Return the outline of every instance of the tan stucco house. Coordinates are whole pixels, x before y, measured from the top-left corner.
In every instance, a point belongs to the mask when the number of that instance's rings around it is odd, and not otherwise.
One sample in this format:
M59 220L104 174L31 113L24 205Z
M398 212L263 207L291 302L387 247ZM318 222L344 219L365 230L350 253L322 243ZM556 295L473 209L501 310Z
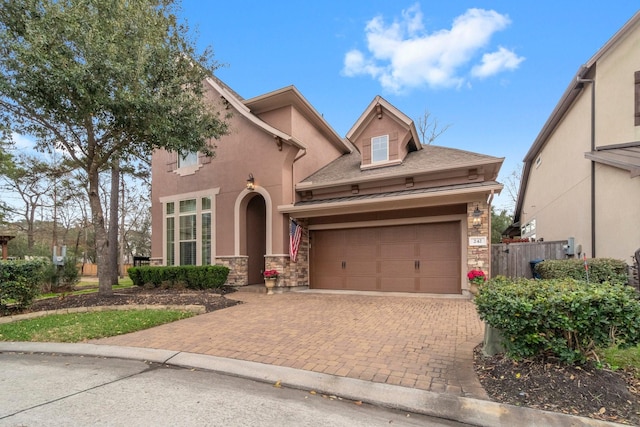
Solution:
M565 240L573 236L575 245L572 252L577 256L617 258L632 263L630 257L640 246L640 90L640 12L638 12L577 72L525 157L522 178L513 225L520 227L522 237L548 240Z
M209 98L218 110L230 113L230 133L216 142L216 157L208 158L194 153L185 157L166 151L155 151L152 162L152 260L156 265L203 264L222 264L230 267L229 285L263 284L263 270L278 270L280 289L303 288L411 292L468 295L467 271L476 268L489 273L490 202L503 186L496 181L503 159L439 146L422 145L412 120L384 99L377 95L345 136L341 138L294 86L245 100L217 78L206 80ZM292 221L302 229L296 262L290 258L290 233Z

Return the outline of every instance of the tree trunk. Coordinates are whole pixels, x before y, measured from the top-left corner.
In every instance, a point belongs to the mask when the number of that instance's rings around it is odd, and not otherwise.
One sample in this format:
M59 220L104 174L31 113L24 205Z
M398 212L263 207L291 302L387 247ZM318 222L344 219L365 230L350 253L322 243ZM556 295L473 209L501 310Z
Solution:
M97 168L93 168L88 171L89 187L89 199L91 210L92 221L95 235L96 257L97 270L99 286L99 294L104 295L111 295L113 291L110 273L111 269L110 265L111 261L109 254L109 245L107 233L105 226L104 216L99 194L99 174Z
M116 160L111 167L111 194L110 192L109 223L108 235L109 245L110 271L111 285L118 285L118 268L119 264L118 259L118 226L119 196L120 168Z

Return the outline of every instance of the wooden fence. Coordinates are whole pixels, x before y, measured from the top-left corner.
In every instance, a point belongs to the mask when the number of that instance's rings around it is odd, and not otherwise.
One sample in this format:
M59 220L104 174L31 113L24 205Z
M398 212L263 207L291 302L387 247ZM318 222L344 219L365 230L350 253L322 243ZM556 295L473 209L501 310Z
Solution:
M80 264L78 265L79 271L81 276L86 276L90 277L93 276L97 276L97 265L95 264L85 263L84 265ZM124 268L123 273L123 275L127 276L127 269L133 266L130 264L126 264L122 267Z
M537 260L566 259L565 253L562 246L567 244L567 241L555 241L551 242L531 242L491 244L491 273L493 277L500 275L513 278L520 277L532 278L531 261Z

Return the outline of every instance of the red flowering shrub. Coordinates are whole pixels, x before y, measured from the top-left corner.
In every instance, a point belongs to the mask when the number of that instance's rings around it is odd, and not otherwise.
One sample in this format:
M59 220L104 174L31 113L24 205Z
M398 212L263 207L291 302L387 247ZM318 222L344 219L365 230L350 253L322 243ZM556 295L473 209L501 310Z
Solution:
M486 281L486 277L485 273L481 270L471 270L467 275L469 281L478 285L482 284Z
M277 270L273 269L271 270L265 270L264 273L264 278L267 279L277 278L279 274Z

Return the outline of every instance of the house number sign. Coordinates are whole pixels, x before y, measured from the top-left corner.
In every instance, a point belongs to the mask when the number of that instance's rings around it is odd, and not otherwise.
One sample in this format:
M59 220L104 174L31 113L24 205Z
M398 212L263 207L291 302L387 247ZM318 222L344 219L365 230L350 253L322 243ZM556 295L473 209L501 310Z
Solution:
M469 246L486 246L487 244L487 237L485 236L477 236L475 237L469 237Z

